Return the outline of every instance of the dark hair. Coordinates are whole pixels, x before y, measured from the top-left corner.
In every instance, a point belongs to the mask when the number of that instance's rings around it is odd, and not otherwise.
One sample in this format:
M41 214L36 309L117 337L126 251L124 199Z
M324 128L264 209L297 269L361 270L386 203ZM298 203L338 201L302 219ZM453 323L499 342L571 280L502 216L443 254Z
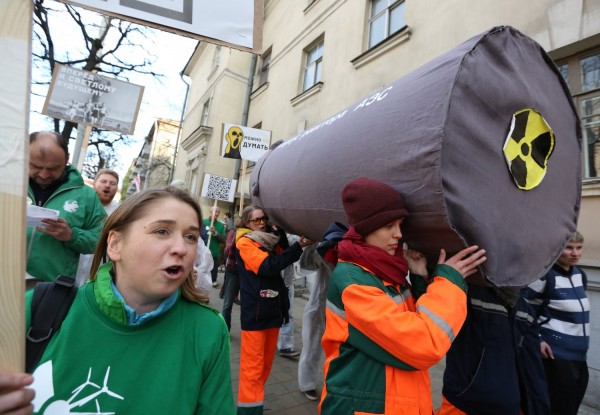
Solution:
M113 176L117 181L118 184L119 180L119 176L117 172L111 169L100 169L96 174L94 180L95 182L101 175L106 174L108 174Z
M102 261L107 261L108 236L111 231L126 232L131 224L145 215L148 209L158 201L171 198L185 203L194 209L197 215L199 225L202 225L202 215L201 210L197 203L187 191L171 186L167 187L147 190L135 194L129 197L117 207L113 213L108 217L103 228L95 251L89 278L92 282L95 278ZM205 295L198 291L195 285L195 278L192 271L186 279L181 287L183 297L190 301L200 301L204 302L208 299Z
M30 144L34 142L38 137L38 136L43 134L50 135L54 137L58 146L64 151L67 161L69 157L68 154L68 139L66 139L60 134L56 132L52 131L38 131L36 132L32 132L29 137L30 141L29 142Z
M247 206L242 212L242 213L236 225L237 228L244 227L244 228L248 228L248 224L251 214L254 210L261 210L264 212L263 208L259 206Z

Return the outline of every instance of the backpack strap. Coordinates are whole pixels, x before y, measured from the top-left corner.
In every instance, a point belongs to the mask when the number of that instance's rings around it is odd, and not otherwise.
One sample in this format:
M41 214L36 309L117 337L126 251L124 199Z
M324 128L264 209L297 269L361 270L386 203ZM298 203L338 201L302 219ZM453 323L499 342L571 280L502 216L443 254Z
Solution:
M75 286L75 279L61 275L53 282L46 282L40 283L35 286L31 305L31 324L26 336L26 373L32 373L43 354L53 335L57 332L68 312L75 297L77 290Z

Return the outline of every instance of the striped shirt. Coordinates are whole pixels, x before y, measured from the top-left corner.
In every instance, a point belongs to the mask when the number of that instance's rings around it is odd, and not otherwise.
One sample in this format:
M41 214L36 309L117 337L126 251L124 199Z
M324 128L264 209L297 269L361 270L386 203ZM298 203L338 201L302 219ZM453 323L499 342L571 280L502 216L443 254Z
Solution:
M589 345L590 321L590 304L585 291L587 279L584 272L577 267L572 266L569 273L555 265L545 276L529 285L526 295L527 300L533 305L541 306L540 325L540 338L549 344L555 357L561 359L580 361L585 361Z

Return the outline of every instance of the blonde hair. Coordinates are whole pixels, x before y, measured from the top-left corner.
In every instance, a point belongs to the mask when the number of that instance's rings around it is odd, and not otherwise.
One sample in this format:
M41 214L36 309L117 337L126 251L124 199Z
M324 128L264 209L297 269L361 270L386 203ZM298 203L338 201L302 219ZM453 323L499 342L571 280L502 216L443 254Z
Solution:
M581 243L583 243L584 242L584 238L582 234L578 231L576 231L571 235L570 242Z
M145 215L148 209L158 201L171 198L187 204L194 209L197 215L199 224L202 224L202 214L199 206L187 191L171 186L165 188L151 189L137 193L129 197L122 203L117 208L107 219L100 236L98 244L95 251L89 278L92 281L96 279L96 275L102 262L108 260L107 254L108 240L108 236L111 231L126 232L131 224ZM192 270L184 282L181 287L182 296L186 299L193 302L207 302L208 296L200 292L196 287L194 274Z

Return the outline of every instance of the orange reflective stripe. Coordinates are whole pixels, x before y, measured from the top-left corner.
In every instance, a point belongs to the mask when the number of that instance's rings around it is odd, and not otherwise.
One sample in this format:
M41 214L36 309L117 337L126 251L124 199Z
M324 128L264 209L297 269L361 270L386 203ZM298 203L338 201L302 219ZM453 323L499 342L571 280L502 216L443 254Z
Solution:
M379 288L375 287L359 285L350 285L344 289L342 296L348 323L395 357L411 366L421 370L429 368L438 362L445 354L450 346L451 341L448 335L448 324L440 328L440 321L451 321L450 327L454 328L457 322L461 325L466 315L466 307L453 307L448 304L466 302L466 297L457 286L452 290L445 286L444 297L435 295L426 302L421 301L429 295L429 291L421 297L419 304L423 303L429 313L422 313L416 312L413 299L398 303ZM448 291L455 296L448 296ZM436 318L431 317L435 314Z
M466 317L467 310L466 295L464 291L458 286L452 282L444 278L436 277L434 283L430 284L425 294L420 297L417 303L417 311L431 319L440 329L446 333L450 342L452 342L462 326Z

